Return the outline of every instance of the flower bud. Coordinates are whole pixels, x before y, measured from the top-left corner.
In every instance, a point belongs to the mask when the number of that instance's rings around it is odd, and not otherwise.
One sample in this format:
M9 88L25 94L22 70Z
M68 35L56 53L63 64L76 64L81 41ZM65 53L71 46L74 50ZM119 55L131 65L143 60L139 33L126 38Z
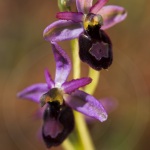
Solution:
M71 10L71 4L76 0L58 0L59 7L61 11L67 11Z

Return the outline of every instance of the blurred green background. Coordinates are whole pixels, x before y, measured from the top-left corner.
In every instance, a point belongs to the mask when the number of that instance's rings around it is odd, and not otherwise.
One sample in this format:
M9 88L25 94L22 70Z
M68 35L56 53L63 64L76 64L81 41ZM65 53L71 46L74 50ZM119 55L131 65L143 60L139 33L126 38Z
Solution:
M7 150L40 150L45 149L45 147L39 136L40 132L41 121L36 119L35 115L38 106L32 102L28 101L21 101L16 98L16 93L26 87L34 83L41 82L45 82L43 70L48 67L52 75L54 78L55 68L55 64L51 49L50 44L43 39L42 34L44 28L55 20L55 15L58 11L57 2L56 0L28 0L24 1L16 0L0 0L0 92L0 149ZM125 21L106 31L112 39L114 54L114 60L113 64L108 71L103 70L101 73L101 78L94 96L98 98L111 97L115 99L118 103L117 109L110 113L107 121L103 123L98 122L90 123L89 127L93 141L96 146L96 150L149 150L150 144L150 121L149 117L150 97L150 71L149 67L150 63L150 24L149 10L150 2L147 0L121 0L110 0L108 4L113 4L125 7L128 12L128 16ZM62 46L71 57L69 42L63 42ZM82 63L82 76L87 76L87 65ZM51 148L54 149L61 149L61 147ZM72 74L69 77L71 80Z

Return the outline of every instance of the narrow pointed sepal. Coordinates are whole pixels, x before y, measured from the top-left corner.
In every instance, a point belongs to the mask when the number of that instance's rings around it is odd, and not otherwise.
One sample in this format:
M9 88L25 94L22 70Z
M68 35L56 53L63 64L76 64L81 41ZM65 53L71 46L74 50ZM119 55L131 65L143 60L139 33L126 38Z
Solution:
M19 98L28 99L33 101L39 103L40 99L41 96L49 90L48 85L45 83L38 83L40 84L35 84L30 86L26 88L22 91L17 94L17 95Z
M45 69L45 73L44 71L45 75L45 77L47 84L49 88L50 89L54 87L54 82L48 70L49 69Z
M68 56L65 52L56 42L52 42L52 48L54 55L56 63L56 67L55 82L55 87L60 87L66 80L70 72L71 68L71 64L70 60Z
M109 28L117 24L118 23L122 22L127 17L127 13L125 9L123 7L112 5L107 5L109 6L105 6L97 13L100 14L103 18L103 25L101 29L102 29L104 30Z
M100 9L109 1L107 0L99 0L94 4L96 5L93 5L90 9L90 13L92 13L97 14Z
M87 13L88 13L92 5L93 0L76 0L76 4L78 12Z
M52 41L57 42L59 41L70 40L78 37L81 32L83 32L83 29L80 23L76 23L72 21L63 20L59 20L54 22L53 23L46 27L43 33L44 39L50 42Z

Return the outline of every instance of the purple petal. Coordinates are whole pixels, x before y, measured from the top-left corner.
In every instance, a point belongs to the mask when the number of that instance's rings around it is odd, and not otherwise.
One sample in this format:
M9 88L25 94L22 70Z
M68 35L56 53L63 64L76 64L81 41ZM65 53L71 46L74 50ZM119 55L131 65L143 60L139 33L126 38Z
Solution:
M95 118L102 122L106 120L107 118L107 114L101 103L96 99L92 96L82 91L78 90L76 90L73 94L69 95L65 95L66 97L65 101L67 102L69 106L78 111L84 114L85 115Z
M56 18L63 20L70 20L76 22L82 22L83 20L83 15L84 17L83 13L79 12L59 12L58 14L57 12Z
M87 77L88 78L84 78L73 80L72 80L69 82L65 82L62 86L63 89L65 93L69 94L78 89L81 87L82 87L90 83L91 83L92 79Z
M90 10L91 13L97 14L97 12L109 1L107 0L98 0L95 4Z
M76 38L80 35L79 34L83 32L83 28L81 24L80 23L76 23L72 21L60 20L55 22L54 22L45 28L44 33L43 31L43 35L45 39L45 40L50 41L59 42L57 41L70 40Z
M52 79L50 74L46 68L45 71L45 76L48 87L50 89L54 87L54 81Z
M41 96L49 90L48 85L45 83L38 83L40 84L35 84L31 86L28 87L22 91L17 94L17 96L24 99L28 99L33 101L39 103L40 99Z
M88 13L92 5L93 0L76 0L76 4L78 12L87 13Z
M65 52L57 43L53 42L52 43L52 47L56 63L56 69L55 82L55 86L57 87L61 87L61 86L66 80L70 72L71 68L71 63L69 58Z
M102 28L103 30L109 28L122 21L126 18L127 14L127 13L123 7L112 5L107 5L109 6L105 6L97 13L100 14L102 16L104 21L103 24Z

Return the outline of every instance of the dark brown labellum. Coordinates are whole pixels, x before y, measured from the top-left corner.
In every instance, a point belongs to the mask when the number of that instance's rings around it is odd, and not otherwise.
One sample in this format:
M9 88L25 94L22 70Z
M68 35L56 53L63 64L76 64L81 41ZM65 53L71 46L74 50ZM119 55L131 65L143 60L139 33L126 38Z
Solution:
M80 34L79 39L79 53L80 59L84 62L85 62L91 67L96 70L106 69L112 64L113 56L112 49L112 45L110 40L106 33L102 30L101 30L99 26L90 27L90 25L87 30Z
M60 103L56 101L55 102L51 102L47 103L47 105L43 116L44 124L43 122L42 132L42 136L45 143L48 149L49 148L53 146L57 146L61 144L71 132L73 130L74 126L74 118L72 109L64 104L62 105L58 104Z

